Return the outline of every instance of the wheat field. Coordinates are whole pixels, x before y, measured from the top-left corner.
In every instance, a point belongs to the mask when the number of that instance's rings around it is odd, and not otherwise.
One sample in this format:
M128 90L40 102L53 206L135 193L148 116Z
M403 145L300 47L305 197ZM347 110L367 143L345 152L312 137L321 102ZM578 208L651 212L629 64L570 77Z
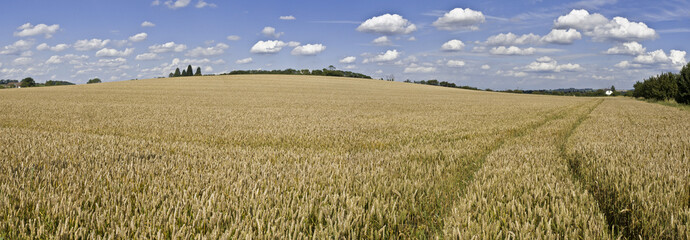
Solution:
M392 238L529 239L690 238L690 112L624 98L584 98L507 94L374 80L307 76L239 75L154 79L59 87L0 90L0 239L65 238L124 239L323 239Z

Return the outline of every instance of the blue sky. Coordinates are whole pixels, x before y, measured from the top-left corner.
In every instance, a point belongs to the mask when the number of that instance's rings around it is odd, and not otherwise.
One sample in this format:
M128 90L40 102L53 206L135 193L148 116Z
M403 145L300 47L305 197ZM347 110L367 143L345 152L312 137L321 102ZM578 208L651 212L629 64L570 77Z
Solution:
M690 58L686 54L690 49L690 2L685 0L651 1L586 0L578 1L521 0L507 1L306 1L134 0L113 1L83 0L66 1L24 0L5 2L0 17L0 79L19 79L30 76L40 82L52 79L83 83L94 76L109 81L165 76L177 67L200 66L204 73L220 73L241 69L318 69L333 65L338 68L367 74L377 78L393 75L397 81L435 79L483 88L502 89L533 89L579 87L603 88L613 85L620 89L632 88L632 84L649 76L668 71L677 72Z

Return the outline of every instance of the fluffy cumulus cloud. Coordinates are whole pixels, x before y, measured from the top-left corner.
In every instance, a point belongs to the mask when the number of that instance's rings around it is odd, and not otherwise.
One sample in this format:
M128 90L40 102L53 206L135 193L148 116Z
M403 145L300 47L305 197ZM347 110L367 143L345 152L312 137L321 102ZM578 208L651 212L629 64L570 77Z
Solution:
M126 64L127 60L124 58L116 58L112 59L99 59L99 61L94 65L101 67L118 67L123 65Z
M187 46L183 44L177 44L174 42L167 42L167 43L156 45L149 46L149 51L153 53L158 53L177 52L181 52L187 49Z
M219 43L214 46L205 48L199 47L196 48L189 51L186 55L189 56L193 57L208 56L215 56L223 54L225 50L229 48L230 47L226 44L222 43Z
M645 53L647 49L637 42L632 41L634 42L628 42L620 44L609 49L604 53L608 54L612 54L629 55L640 55Z
M587 32L591 32L595 27L603 25L608 23L608 19L602 15L597 13L591 14L586 10L582 9L578 10L574 9L568 14L563 16L558 17L554 22L554 28L562 29L566 29L571 28L578 29Z
M155 27L156 25L154 23L147 21L145 21L141 23L141 27Z
M140 54L135 57L136 60L144 61L151 60L155 60L160 59L158 55L155 53L142 53L144 54Z
M581 9L579 10L572 10L569 14L559 17L554 22L554 28L559 29L567 29L571 28L579 30L596 41L606 41L606 40L623 42L632 41L638 41L650 39L654 39L657 35L655 30L648 27L644 22L632 22L625 18L621 17L615 17L611 20L598 13L591 14L586 10Z
M291 41L287 43L287 46L292 47L296 47L302 44L299 42L293 41Z
M549 57L545 56L539 58L535 61L524 67L524 71L537 72L551 72L574 71L580 71L584 69L578 64L574 64L570 63L564 64L559 65L557 61Z
M404 69L404 73L431 73L436 71L436 68L432 66L424 66L413 63L412 63Z
M19 57L13 60L13 62L14 65L27 65L32 63L33 61L33 59L29 57Z
M326 46L325 46L321 44L305 44L307 45L299 46L295 47L291 52L292 55L311 56L315 55L322 52L326 49Z
M521 48L514 46L507 47L503 46L498 46L500 47L496 47L492 48L489 52L492 54L497 55L531 55L535 53L536 49L532 47L526 48Z
M483 66L482 64L481 69L486 70L492 69L490 68L492 67L486 64L484 65Z
M283 32L276 32L276 29L272 27L268 26L264 28L261 33L266 36L269 37L278 38L284 34Z
M280 16L279 19L282 20L296 20L296 18L294 16L290 15L286 16Z
M254 62L252 61L254 60L250 57L248 58L240 59L235 61L236 64L246 64Z
M497 35L491 36L487 39L485 43L492 46L512 46L519 45L534 44L539 43L541 37L532 33L526 34L519 36L510 32L506 34L502 33Z
M482 12L473 10L468 8L464 9L460 8L456 8L438 18L432 25L440 30L444 30L453 31L467 29L474 30L478 30L478 25L485 22L485 17Z
M132 54L134 50L133 48L128 48L122 51L119 51L115 49L104 48L96 52L96 56L99 57L124 57L128 56Z
M67 44L58 44L52 47L45 43L42 43L36 47L37 50L42 51L49 50L57 52L63 51L69 48L71 46Z
M460 60L449 60L446 62L446 66L451 67L461 67L465 66L465 62Z
M191 1L192 0L178 0L174 1L170 0L165 2L165 5L169 7L170 9L174 9L183 8L189 5ZM155 5L157 5L156 3Z
M367 20L359 26L358 26L356 30L362 32L381 34L386 35L405 34L409 34L417 30L416 25L403 18L403 17L397 14L385 14Z
M199 0L195 6L196 8L200 8L209 7L213 8L217 7L217 5L212 3L205 2L204 0Z
M57 64L68 63L73 65L82 64L84 60L90 59L89 58L89 57L85 55L80 55L68 54L63 56L59 56L55 55L50 57L46 62L46 64Z
M4 46L1 51L0 49L0 54L5 55L16 55L23 51L30 49L33 45L33 41L29 40L19 40L10 45Z
M566 44L571 44L576 40L580 40L582 37L580 33L576 30L571 28L571 29L564 30L566 29L554 29L548 34L541 39L542 41L547 43Z
M455 39L454 39L444 43L441 47L441 49L444 51L461 51L465 46L465 45L462 41Z
M147 34L142 32L129 37L129 41L134 42L140 42L146 40L148 35Z
M27 23L17 28L21 31L19 31L14 33L14 36L22 37L26 37L38 35L44 35L45 38L51 38L54 33L58 31L60 27L59 26L58 24L51 25L41 24L35 25L35 26L30 23Z
M671 50L669 56L662 50L657 50L655 51L646 53L635 57L633 61L637 63L646 64L671 64L676 66L680 66L686 63L685 57L687 52L676 50Z
M254 44L250 50L251 53L264 54L272 54L277 53L281 51L283 47L287 46L287 43L281 41L275 40L270 40L268 41L258 41L255 45Z
M364 58L363 63L375 62L373 63L388 62L393 61L399 58L401 54L401 53L394 49L395 50L387 50L386 52L378 54L370 58L365 59Z
M627 61L622 61L617 64L613 65L616 67L624 69L631 68L638 68L642 66L641 64L631 63L633 62Z
M372 41L372 44L382 46L392 45L392 41L386 36L382 36L377 38Z
M74 45L74 49L78 51L89 51L93 50L100 49L106 46L110 41L109 39L103 40L94 38L94 39L87 40L89 39L80 40L76 41Z
M352 56L348 56L348 57L343 58L339 60L339 62L345 64L354 63L356 61L356 57Z
M227 35L227 40L232 41L237 41L241 39L241 37L236 35L229 35L228 37Z

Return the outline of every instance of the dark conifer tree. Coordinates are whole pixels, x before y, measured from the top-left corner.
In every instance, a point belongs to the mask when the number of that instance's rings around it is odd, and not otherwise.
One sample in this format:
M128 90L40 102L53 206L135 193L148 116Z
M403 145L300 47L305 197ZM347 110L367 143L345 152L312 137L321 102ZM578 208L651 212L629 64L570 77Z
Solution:
M187 73L186 76L193 76L193 69L191 65L188 65L186 72Z
M181 76L180 69L178 68L176 68L175 73L174 72L173 77L179 77Z
M196 72L194 75L197 76L202 76L201 69L200 67L197 67Z

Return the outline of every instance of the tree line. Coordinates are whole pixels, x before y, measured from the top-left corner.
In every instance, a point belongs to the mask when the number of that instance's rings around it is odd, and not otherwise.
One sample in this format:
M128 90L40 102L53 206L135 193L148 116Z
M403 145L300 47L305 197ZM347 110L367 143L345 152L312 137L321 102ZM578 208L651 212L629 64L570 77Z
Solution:
M403 82L410 83L439 86L444 87L459 88L471 90L481 90L481 89L474 87L469 86L457 85L455 83L451 83L446 81L439 81L435 79L430 80L412 81L408 79Z
M7 88L14 88L21 87L19 88L38 87L51 86L70 85L74 85L76 84L68 81L54 80L49 80L44 83L37 83L32 77L28 77L21 80L22 81L16 80L6 79L0 80L0 89ZM100 83L101 81L99 78L96 78L88 80L87 84Z
M305 69L299 70L289 68L284 70L235 70L228 73L223 73L219 75L229 75L252 74L271 74L294 75L309 75L326 76L347 77L356 78L373 79L369 76L364 74L348 71L344 71L335 69L332 65L327 68L320 69L314 70Z
M176 68L175 72L169 74L169 77L175 77L194 76L202 76L201 69L200 67L197 67L196 72L193 72L193 69L191 65L188 65L187 70L183 69L181 73L179 68Z
M683 67L679 74L669 72L650 77L641 82L637 81L634 85L633 97L639 98L650 99L661 101L665 101L674 100L678 103L685 104L690 104L690 63L689 63Z

